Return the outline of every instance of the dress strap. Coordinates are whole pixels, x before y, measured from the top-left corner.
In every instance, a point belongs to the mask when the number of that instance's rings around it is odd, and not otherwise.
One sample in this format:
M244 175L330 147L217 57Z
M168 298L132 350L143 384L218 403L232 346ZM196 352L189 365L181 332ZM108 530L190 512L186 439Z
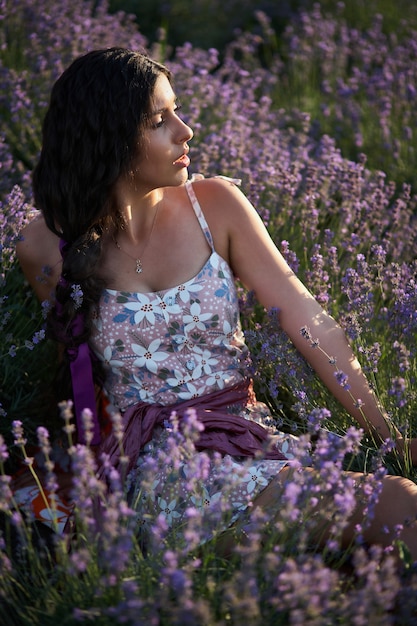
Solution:
M203 213L200 205L195 194L191 181L188 181L184 184L196 216L199 222L206 239L212 251L214 252L214 245L212 236L210 230Z

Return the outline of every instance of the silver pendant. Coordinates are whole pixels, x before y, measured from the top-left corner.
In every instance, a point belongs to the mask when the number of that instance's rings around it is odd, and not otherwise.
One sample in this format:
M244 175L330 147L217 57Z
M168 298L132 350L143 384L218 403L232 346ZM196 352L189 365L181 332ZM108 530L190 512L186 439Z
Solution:
M143 272L142 264L140 259L136 259L136 267L135 272L139 274Z

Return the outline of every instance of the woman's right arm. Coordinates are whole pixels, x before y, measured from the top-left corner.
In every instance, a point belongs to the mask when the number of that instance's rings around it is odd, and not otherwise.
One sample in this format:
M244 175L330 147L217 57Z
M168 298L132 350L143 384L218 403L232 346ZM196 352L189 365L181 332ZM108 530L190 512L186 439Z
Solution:
M62 264L61 257L59 250L59 238L47 228L42 216L38 216L21 230L21 237L16 246L16 252L18 260L24 275L38 298L41 302L46 300L53 301L55 287L59 279Z

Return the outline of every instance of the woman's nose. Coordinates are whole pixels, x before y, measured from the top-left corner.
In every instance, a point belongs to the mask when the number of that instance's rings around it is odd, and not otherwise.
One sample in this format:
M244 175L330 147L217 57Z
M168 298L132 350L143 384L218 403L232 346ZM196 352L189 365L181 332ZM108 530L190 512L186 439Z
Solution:
M194 133L190 126L189 126L182 120L178 117L178 126L175 133L176 140L178 143L182 143L190 141L193 137Z

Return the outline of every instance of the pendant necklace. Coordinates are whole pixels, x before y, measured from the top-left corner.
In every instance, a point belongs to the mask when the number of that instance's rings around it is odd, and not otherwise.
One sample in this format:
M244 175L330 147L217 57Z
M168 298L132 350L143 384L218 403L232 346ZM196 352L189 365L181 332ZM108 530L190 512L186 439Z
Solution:
M142 261L140 257L134 257L122 249L115 236L113 240L117 248L127 256L131 258L131 259L135 261L135 271L138 275L143 272L143 266ZM141 255L142 259L147 248L151 238L154 228L159 208L159 203L155 213L149 235L145 243L144 247Z

